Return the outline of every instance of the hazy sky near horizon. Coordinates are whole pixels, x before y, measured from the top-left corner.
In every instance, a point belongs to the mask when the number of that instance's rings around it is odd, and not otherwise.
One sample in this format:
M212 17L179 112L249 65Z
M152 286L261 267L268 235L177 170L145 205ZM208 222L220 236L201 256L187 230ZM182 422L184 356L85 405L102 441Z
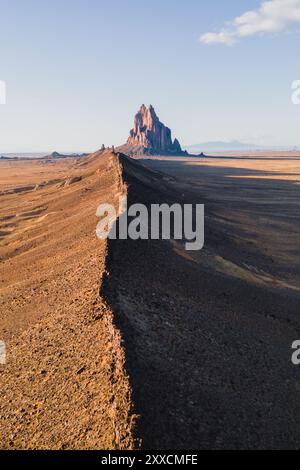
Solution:
M247 0L151 0L1 0L0 78L7 84L7 104L0 106L0 152L67 151L92 151L104 145L119 145L125 141L132 126L134 114L142 103L153 104L160 119L171 128L175 136L185 145L214 140L240 140L261 145L284 146L300 145L300 107L291 103L291 83L300 78L298 51L300 36L300 17L295 22L295 11L290 12L289 8L297 8L298 0L272 0L268 3L285 2L288 8L282 21L282 11L272 10L275 24L269 28L270 22L259 9L263 1ZM250 24L243 25L250 34L239 31L239 18L250 9L255 12L245 17Z

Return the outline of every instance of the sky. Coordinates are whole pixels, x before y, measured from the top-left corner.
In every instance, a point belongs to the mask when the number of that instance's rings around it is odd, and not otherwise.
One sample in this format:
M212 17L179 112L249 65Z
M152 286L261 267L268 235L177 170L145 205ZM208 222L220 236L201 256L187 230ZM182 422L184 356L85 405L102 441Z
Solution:
M94 151L104 145L119 145L126 141L136 112L142 103L152 104L161 120L172 129L173 134L185 145L218 140L239 140L264 146L300 146L300 105L292 104L292 82L300 79L299 51L300 37L300 0L272 0L265 2L258 0L72 0L0 0L0 79L6 83L6 104L0 104L0 152Z

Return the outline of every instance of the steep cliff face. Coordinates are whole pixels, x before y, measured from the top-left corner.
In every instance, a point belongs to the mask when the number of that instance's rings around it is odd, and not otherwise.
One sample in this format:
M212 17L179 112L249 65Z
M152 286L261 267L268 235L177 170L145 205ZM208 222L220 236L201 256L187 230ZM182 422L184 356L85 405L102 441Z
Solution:
M135 116L133 129L130 131L130 135L127 141L127 146L132 147L133 152L136 147L138 153L163 154L180 154L184 153L181 148L179 141L176 138L173 142L171 134L171 130L160 121L152 105L148 108L143 104Z

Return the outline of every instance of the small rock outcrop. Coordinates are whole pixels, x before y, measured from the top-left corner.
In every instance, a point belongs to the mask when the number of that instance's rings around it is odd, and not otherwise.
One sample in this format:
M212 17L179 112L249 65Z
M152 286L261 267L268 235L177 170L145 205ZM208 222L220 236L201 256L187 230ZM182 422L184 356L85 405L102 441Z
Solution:
M134 126L130 133L127 143L124 147L127 147L129 153L151 155L155 154L162 155L182 155L187 153L182 150L178 139L172 140L171 130L160 121L152 105L148 108L143 104L140 108L134 119Z

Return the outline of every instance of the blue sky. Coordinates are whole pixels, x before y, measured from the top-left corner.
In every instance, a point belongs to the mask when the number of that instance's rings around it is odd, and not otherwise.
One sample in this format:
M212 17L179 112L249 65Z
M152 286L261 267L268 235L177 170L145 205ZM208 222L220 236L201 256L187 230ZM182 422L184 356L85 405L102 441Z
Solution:
M134 114L142 103L153 104L161 120L171 127L175 136L185 145L211 140L228 140L235 139L266 145L300 145L300 107L291 103L291 83L300 78L298 46L300 41L300 23L287 20L284 25L267 31L259 30L248 35L240 35L233 20L249 10L258 11L262 1L234 0L211 0L206 2L198 0L105 0L0 0L1 13L0 24L0 80L5 80L7 85L7 105L0 105L0 152L43 151L90 151L99 148L101 144L118 145L125 141L132 124ZM218 34L223 31L235 40L220 43ZM214 33L213 41L202 41L206 33Z

